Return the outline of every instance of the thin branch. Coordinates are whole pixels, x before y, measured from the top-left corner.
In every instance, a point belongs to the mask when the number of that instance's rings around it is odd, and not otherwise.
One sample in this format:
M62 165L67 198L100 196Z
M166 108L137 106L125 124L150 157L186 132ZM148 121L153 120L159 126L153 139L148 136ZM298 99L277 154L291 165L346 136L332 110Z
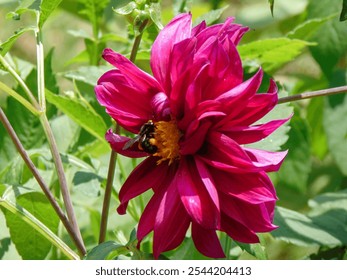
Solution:
M31 91L20 76L18 74L5 59L1 54L0 56L0 65L1 63L5 70L5 71L9 72L22 88L28 97L32 105L39 111L40 111L40 107L32 92Z
M316 97L333 95L347 92L347 86L340 86L342 87L338 87L321 90L309 92L307 92L300 94L293 95L281 98L279 98L278 103L279 104L293 101L297 101L305 99L308 99Z
M69 220L76 235L79 241L84 256L86 254L86 250L83 241L78 225L71 199L71 196L68 187L61 158L59 153L55 139L51 128L48 120L45 114L39 117L43 127L49 144L52 155L53 160L57 171L58 178L63 199Z
M103 243L105 240L107 229L108 218L109 212L109 208L112 190L113 180L114 182L114 176L116 165L117 153L112 149L110 157L108 173L106 186L105 191L102 211L100 228L99 239L99 244ZM142 37L143 32L145 29L149 21L145 19L139 28L139 35L135 38L130 56L130 60L133 62L135 61L138 50ZM117 122L116 126L115 131L119 135L120 127Z
M76 235L68 219L63 211L55 199L49 188L46 184L35 166L26 152L19 139L16 133L8 120L2 109L0 107L0 119L11 138L17 150L32 173L38 183L57 214L74 242L80 253L83 255L85 254L84 246Z

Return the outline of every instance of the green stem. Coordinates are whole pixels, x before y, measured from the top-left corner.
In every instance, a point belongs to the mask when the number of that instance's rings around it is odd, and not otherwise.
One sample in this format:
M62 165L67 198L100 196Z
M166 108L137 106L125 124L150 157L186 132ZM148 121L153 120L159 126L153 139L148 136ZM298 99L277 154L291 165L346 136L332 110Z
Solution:
M1 54L0 56L0 65L1 63L5 70L5 71L9 72L14 78L22 88L28 97L31 103L36 110L36 111L40 111L40 107L32 92L31 91L20 76L18 74L4 58ZM28 106L24 104L23 100L21 101L19 100L23 99L27 102L24 98L18 95L18 94L15 96L9 93L9 94L15 98L26 107L31 111L32 111Z
M17 206L11 202L0 197L0 205L20 218L41 234L55 246L61 250L69 259L76 260L80 259L78 255L65 243L47 227L41 222L37 219L29 212L19 206Z
M48 187L39 173L37 169L26 152L17 135L6 116L0 107L0 119L11 138L17 150L30 170L33 175L55 211L59 217L76 246L82 255L84 253L83 244L81 245L79 240L74 231L68 219L59 205L56 200L54 196Z
M115 170L116 166L117 154L113 149L111 152L109 164L107 180L104 197L100 228L99 239L99 244L104 243L106 235L110 201L112 193L112 187L114 179ZM133 62L135 61L138 50L142 37L144 31L149 21L145 19L139 28L139 35L135 38L130 56L130 60ZM120 131L120 127L117 122L115 130L118 135Z
M32 113L36 116L39 116L41 112L40 111L40 110L36 108L28 101L15 91L10 88L6 85L0 81L0 89L4 91L6 93L14 98L25 107Z
M37 58L36 56L37 62L37 82L38 98L40 107L43 112L47 111L46 110L45 86L45 82L44 63L44 50L42 42L42 34L39 28L35 33L36 41L36 46Z
M45 114L40 117L41 123L43 127L49 144L52 155L53 160L56 168L59 182L64 203L66 209L67 215L72 226L74 232L79 242L79 248L82 255L86 255L86 250L83 241L78 225L74 210L71 199L71 197L65 176L63 164L60 156L54 136L48 120Z
M342 87L338 87L321 90L309 92L307 92L300 94L293 95L281 98L279 98L278 103L279 104L289 102L296 101L318 97L325 96L333 95L347 92L347 86L340 86Z

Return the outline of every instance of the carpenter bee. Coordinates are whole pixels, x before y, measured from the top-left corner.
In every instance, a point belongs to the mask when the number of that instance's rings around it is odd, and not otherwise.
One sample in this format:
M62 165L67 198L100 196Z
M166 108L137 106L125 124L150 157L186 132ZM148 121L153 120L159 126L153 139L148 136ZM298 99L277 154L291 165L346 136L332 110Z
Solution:
M138 142L138 148L150 154L153 154L157 152L157 147L152 143L155 142L154 136L155 132L155 126L152 120L150 120L142 126L138 135L124 144L123 150L125 150L131 147L134 143Z

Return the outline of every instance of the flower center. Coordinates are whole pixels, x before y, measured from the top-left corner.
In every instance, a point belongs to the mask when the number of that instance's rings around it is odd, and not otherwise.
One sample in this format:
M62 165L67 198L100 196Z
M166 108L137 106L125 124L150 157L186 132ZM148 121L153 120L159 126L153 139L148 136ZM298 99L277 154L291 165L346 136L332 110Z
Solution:
M179 145L179 141L182 135L182 134L177 127L177 124L175 120L168 121L159 121L155 123L155 127L153 135L153 138L149 139L150 144L157 147L157 151L153 155L162 158L156 163L159 164L165 160L169 160L169 165L175 160L180 158L179 149L180 149Z

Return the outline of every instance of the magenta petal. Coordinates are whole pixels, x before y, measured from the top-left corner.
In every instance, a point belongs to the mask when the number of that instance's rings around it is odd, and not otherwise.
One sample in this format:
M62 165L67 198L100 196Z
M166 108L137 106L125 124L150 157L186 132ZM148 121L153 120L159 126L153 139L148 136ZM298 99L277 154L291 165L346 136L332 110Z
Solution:
M186 14L184 13L177 16L167 24L157 37L152 47L150 64L151 62L151 68L155 78L157 79L164 88L166 92L170 89L169 78L169 72L171 52L175 44L191 36L191 14Z
M225 258L225 255L222 248L218 237L214 229L206 229L198 224L193 222L192 225L192 238L196 247L200 253L211 258Z
M276 192L272 183L268 176L265 172L261 172L242 174L235 174L217 170L213 168L212 174L219 193L222 195L226 194L227 196L231 196L237 199L254 204L277 200Z
M126 208L129 200L141 194L149 189L161 184L164 181L166 181L166 177L168 174L168 166L164 164L158 165L156 164L157 158L153 157L149 157L137 166L131 173L123 185L119 193L119 199L121 203L117 210L119 214L125 214Z
M171 250L175 248L180 245L185 237L186 232L188 229L190 223L190 219L185 210L183 206L176 188L175 184L171 184L167 189L161 199L161 201L157 212L153 212L154 217L156 215L154 227L153 250L154 257L158 258L161 253L165 251Z
M276 227L272 223L272 212L274 211L275 201L266 202L257 204L252 204L252 203L237 199L231 196L221 195L220 198L221 198L222 212L229 216L229 217L255 232L268 232L274 230ZM271 205L271 208L268 206Z
M259 167L265 171L267 172L271 172L278 171L288 151L278 152L273 152L255 149L248 148L244 148L245 151L248 155L252 161L255 166Z
M229 124L225 125L219 129L221 131L229 137L233 139L240 144L247 144L256 142L261 140L265 138L286 122L291 118L291 115L288 119L275 120L271 121L265 124L256 125L248 127L242 127L234 126Z
M109 129L106 134L105 138L110 144L113 150L122 155L133 158L138 158L148 156L148 154L142 151L137 148L137 144L132 146L128 149L124 149L124 145L129 141L132 139L127 137L126 137L113 133L112 129Z
M193 221L197 223L206 228L212 229L217 227L220 222L220 215L218 206L216 204L216 197L211 198L210 194L206 189L206 187L201 180L202 180L198 172L193 159L188 157L183 157L180 162L179 168L175 177L175 182L182 202L186 210ZM209 191L213 192L212 190Z
M159 83L151 76L137 67L137 66L128 59L121 54L117 53L110 49L105 49L103 53L103 58L108 62L117 68L126 78L130 83L137 87L145 89L155 94L160 91L162 91Z
M222 225L221 230L225 231L228 235L236 241L237 241L245 243L259 243L259 239L255 232L238 222L230 218L226 215L222 214Z

